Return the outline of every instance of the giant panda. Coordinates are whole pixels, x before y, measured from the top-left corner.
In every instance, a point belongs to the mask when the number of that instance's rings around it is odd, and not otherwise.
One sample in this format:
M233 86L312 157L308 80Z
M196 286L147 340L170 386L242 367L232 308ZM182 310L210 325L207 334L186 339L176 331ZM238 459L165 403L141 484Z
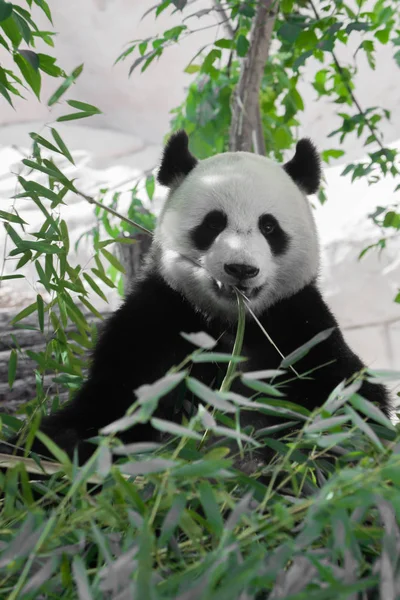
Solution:
M98 430L122 416L135 400L135 389L160 379L171 367L181 363L194 347L181 333L205 332L218 341L215 351L231 353L236 333L238 308L235 287L245 296L252 313L247 314L242 355L248 358L244 368L249 371L278 368L282 356L265 336L260 327L265 329L281 353L286 356L323 330L335 328L330 336L311 350L295 367L303 373L316 369L307 379L294 377L282 388L286 398L311 410L323 403L336 385L361 371L365 365L346 343L334 317L323 299L317 283L320 253L317 232L307 195L315 193L319 187L321 174L319 157L311 140L298 141L293 158L283 166L267 158L244 152L225 153L199 161L190 153L187 134L181 130L170 138L164 150L158 174L159 183L169 188L169 194L158 220L151 248L142 271L122 305L108 321L95 349L88 378L73 400L58 411L42 420L41 429L71 456L77 448L80 462L84 462L96 448L88 439L97 435ZM182 389L178 388L158 402L157 417L181 422L183 409ZM386 415L390 415L390 403L385 387L364 381L360 389L362 395L379 406ZM223 375L220 364L200 363L193 365L191 374L209 386L215 386ZM141 423L121 435L123 442L155 441L160 434L148 423ZM267 426L271 418L260 411L243 423L258 429ZM237 380L232 389L249 396L249 390ZM43 454L48 452L37 440L32 449Z

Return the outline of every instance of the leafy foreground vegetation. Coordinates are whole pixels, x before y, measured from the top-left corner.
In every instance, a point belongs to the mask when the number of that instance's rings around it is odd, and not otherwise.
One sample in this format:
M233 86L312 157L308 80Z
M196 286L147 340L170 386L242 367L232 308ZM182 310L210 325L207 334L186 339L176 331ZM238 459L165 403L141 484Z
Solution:
M92 459L81 469L41 434L58 463L43 462L50 475L31 483L28 474L39 458L18 460L0 479L3 496L0 529L0 595L11 600L36 598L127 599L303 599L395 598L400 591L399 550L400 473L399 432L377 408L356 394L361 381L338 385L320 410L310 415L306 409L287 402L272 381L277 372L268 371L242 375L243 382L261 396L251 401L228 391L213 391L189 376L190 362L211 361L227 362L232 357L211 353L209 339L198 335L189 337L198 346L185 364L152 385L140 387L135 403L125 417L107 427L95 442L99 445ZM180 426L151 417L161 397L185 379L187 387L201 402L198 412L187 422ZM172 433L175 437L163 445L140 443L122 446L117 434L133 424L150 420L155 428ZM278 417L281 423L255 432L240 429L240 413L245 410L261 410ZM288 378L293 377L294 363L316 343L316 339L284 360ZM272 449L271 458L265 465L256 456L261 446ZM387 373L365 373L373 381L388 380L399 374ZM237 468L239 463L251 472L247 474Z
M198 335L190 339L199 346L188 360L155 384L141 389L129 415L108 427L97 440L98 449L88 464L80 468L42 436L54 455L54 462L0 456L1 465L11 467L0 473L0 598L155 600L335 599L394 598L400 595L398 516L400 509L399 431L377 409L357 395L358 381L342 383L315 414L289 403L274 384L274 372L247 375L245 381L260 397L251 401L228 392L238 358L214 355L208 339ZM74 158L56 128L56 124L99 115L100 109L75 96L74 83L82 74L83 64L67 75L53 56L35 49L40 40L53 49L54 32L38 30L30 10L42 11L51 22L51 12L46 0L27 0L25 8L0 0L0 43L14 65L12 71L0 66L0 100L10 103L30 90L40 99L42 77L53 77L59 85L46 101L49 108L65 101L65 112L42 134L31 132L32 151L18 177L17 192L9 211L0 211L7 232L13 268L0 276L0 281L22 278L25 264L35 265L37 299L13 318L14 325L42 332L44 351L23 350L13 338L9 366L9 383L12 388L19 362L27 356L36 363L36 397L19 408L18 418L1 414L1 437L19 430L26 416L29 447L43 414L58 407L62 395L80 386L87 366L87 355L98 335L83 309L101 318L91 301L93 292L105 300L106 287L124 292L124 267L110 250L117 244L131 244L139 229L153 230L153 214L143 212L136 185L126 218L118 214L119 193L108 200L108 190L101 191L97 200L84 194L75 180L66 175L66 164L74 166ZM373 69L376 44L391 44L399 64L398 12L393 1L378 0L368 12L358 0L356 13L345 2L309 4L287 0L273 5L275 49L267 61L261 83L262 130L267 153L281 160L283 152L294 145L303 102L298 90L303 68L312 57L322 63L312 83L318 95L346 108L334 136L358 135L375 147L364 163L348 165L343 173L373 182L385 176L399 176L397 151L384 147L378 123L391 116L383 107L364 107L353 91L356 65L341 65L334 51L356 31L365 32L358 49ZM260 2L227 0L192 14L197 20L216 10L227 33L190 60L186 72L195 76L183 105L174 111L173 128L184 127L190 135L192 149L201 159L229 147L228 131L231 120L231 99L251 44L251 30ZM66 211L74 194L96 205L97 224L90 232L95 266L77 265L72 261ZM135 58L131 68L144 70L167 49L194 31L185 22L150 39L135 41L119 58ZM185 380L188 391L201 401L199 412L180 426L151 417L166 392ZM125 427L151 419L154 427L176 436L169 443L121 445L117 436ZM188 375L191 361L230 361L222 392L206 388ZM371 216L383 232L378 248L400 229L398 205L383 205ZM240 429L240 414L246 410L264 410L282 422L258 432ZM18 213L21 200L35 206L43 221L32 229ZM297 361L310 345L285 358L281 366L291 379ZM165 0L154 7L155 13L189 7L185 0ZM331 148L322 153L325 163L343 156L342 148ZM150 174L142 183L151 204L155 178ZM392 373L363 373L377 381L400 377ZM263 464L257 455L261 446L271 450L271 458ZM34 471L48 473L38 481L31 481ZM36 317L35 325L25 324L28 317Z

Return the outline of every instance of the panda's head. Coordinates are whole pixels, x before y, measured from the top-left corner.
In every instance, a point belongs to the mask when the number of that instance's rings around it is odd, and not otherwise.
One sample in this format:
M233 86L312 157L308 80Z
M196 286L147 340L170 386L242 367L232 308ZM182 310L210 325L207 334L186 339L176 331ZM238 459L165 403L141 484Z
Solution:
M301 140L297 145L294 158L282 166L264 157L245 152L225 153L198 162L189 151L187 133L180 131L171 137L165 148L157 180L171 189L156 227L155 242L159 252L161 274L170 286L180 292L198 309L208 315L234 319L237 314L237 302L234 287L240 288L247 297L254 312L259 313L280 299L295 294L317 276L319 261L318 239L311 211L306 195L317 191L320 180L320 162L316 151L310 140Z

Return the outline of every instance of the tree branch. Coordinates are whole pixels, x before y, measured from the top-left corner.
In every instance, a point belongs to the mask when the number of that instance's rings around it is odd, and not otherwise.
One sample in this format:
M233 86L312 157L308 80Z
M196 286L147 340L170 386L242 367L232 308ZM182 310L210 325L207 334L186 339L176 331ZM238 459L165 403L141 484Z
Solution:
M234 31L231 24L229 17L224 8L221 4L220 0L213 0L213 3L215 7L215 10L221 14L223 19L222 22L230 39L234 39Z
M276 4L276 0L260 0L257 10L250 38L250 44L248 52L244 59L238 84L232 96L232 119L230 131L230 141L229 145L231 151L252 151L253 147L261 154L265 155L265 143L263 134L259 100L259 93L265 65L269 54L276 13L274 9Z
M331 53L337 70L351 98L359 113L362 117L366 125L374 137L376 142L382 150L385 148L384 146L378 137L376 132L374 128L365 114L353 91L349 85L347 80L344 75L343 70L340 64L334 51L332 49ZM319 21L321 18L314 4L313 0L310 0L310 4L315 16Z

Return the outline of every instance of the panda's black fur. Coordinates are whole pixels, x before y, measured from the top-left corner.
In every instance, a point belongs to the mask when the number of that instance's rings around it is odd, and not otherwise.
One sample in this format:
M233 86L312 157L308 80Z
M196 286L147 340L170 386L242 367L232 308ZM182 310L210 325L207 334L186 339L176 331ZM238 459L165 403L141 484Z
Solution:
M193 350L193 346L181 336L181 332L206 332L219 341L215 351L231 353L237 324L198 310L178 291L165 281L160 268L160 245L154 242L143 271L122 305L107 322L94 351L92 363L87 381L71 402L57 412L42 420L41 429L71 455L77 447L81 463L89 457L95 446L85 440L96 435L99 429L122 416L135 400L134 390L144 384L151 383L163 376L172 366L177 365ZM258 315L258 319L283 354L287 355L323 330L334 328L333 333L296 364L296 369L303 373L325 364L312 374L313 380L294 378L283 388L287 398L310 409L322 404L336 385L352 376L363 368L362 362L346 343L335 319L322 297L314 279L296 293L276 302ZM186 133L180 132L172 138L166 148L161 165L159 179L162 184L177 186L198 164L189 152ZM252 318L248 318L246 324L242 354L247 357L246 370L276 369L283 360ZM320 175L318 158L312 143L305 141L298 143L295 158L284 167L299 186L309 193L317 189ZM160 401L156 416L170 420L180 421L182 417L182 389L178 388ZM209 386L216 386L225 373L217 364L199 363L193 365L191 374ZM389 415L390 407L388 396L384 387L364 381L359 392ZM121 435L124 442L155 440L159 434L148 424L141 424ZM246 424L246 418L256 428L266 427L270 422L270 416L245 412L242 423ZM35 441L32 449L46 455L46 450L39 441ZM239 383L232 389L244 394L250 392Z

